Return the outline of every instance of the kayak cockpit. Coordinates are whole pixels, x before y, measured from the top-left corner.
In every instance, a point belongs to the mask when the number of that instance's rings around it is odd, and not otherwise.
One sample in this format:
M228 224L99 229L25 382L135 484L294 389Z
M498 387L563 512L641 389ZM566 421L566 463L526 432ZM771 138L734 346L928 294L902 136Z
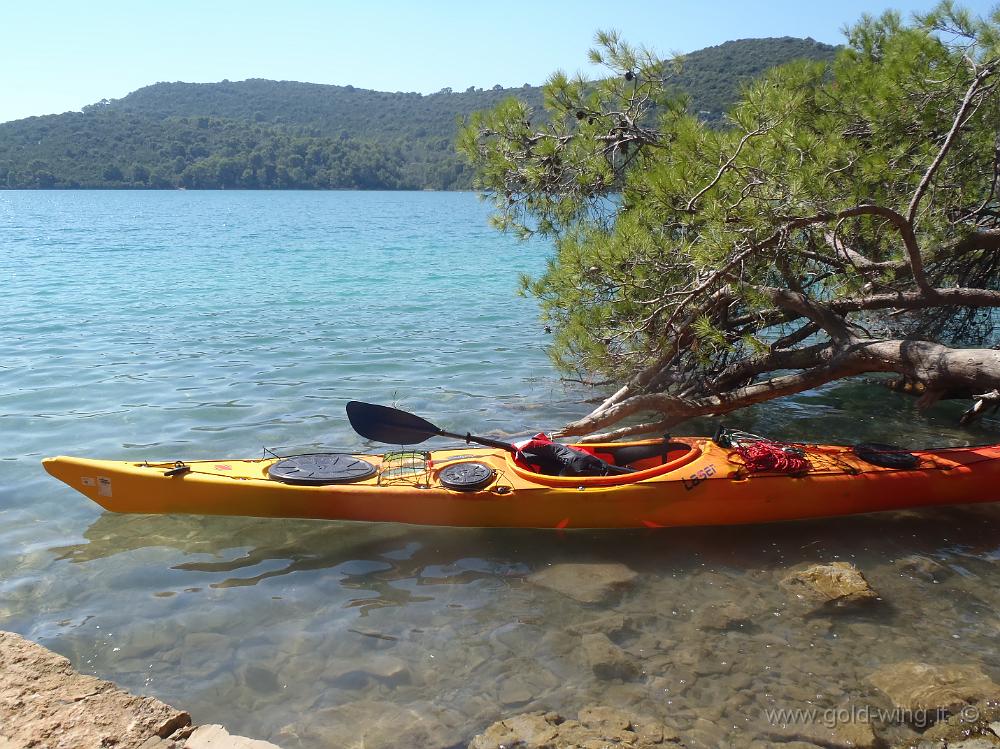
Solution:
M701 456L702 450L697 444L673 440L657 440L653 441L624 444L616 443L573 445L572 449L583 450L619 471L605 475L555 475L525 461L521 454L508 454L506 458L507 464L516 475L531 482L553 487L612 486L634 483L666 474L686 466Z

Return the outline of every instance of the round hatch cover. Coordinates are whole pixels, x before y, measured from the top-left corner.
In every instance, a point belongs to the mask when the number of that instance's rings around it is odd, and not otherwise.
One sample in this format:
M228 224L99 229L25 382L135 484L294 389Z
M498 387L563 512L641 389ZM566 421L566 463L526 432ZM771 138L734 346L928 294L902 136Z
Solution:
M285 483L303 485L320 485L355 482L369 478L377 473L375 466L369 462L349 454L327 453L302 455L286 458L272 465L268 470L269 477Z
M493 481L495 474L494 469L484 463L471 461L451 464L442 469L439 476L442 485L447 488L458 491L475 491L485 488Z

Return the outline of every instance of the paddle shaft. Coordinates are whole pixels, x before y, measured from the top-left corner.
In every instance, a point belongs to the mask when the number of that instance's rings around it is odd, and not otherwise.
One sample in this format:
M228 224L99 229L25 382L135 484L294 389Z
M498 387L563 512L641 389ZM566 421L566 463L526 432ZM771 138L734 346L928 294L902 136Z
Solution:
M509 443L484 437L475 436L468 433L464 435L449 432L442 430L437 430L437 436L459 439L469 443L475 443L494 448L501 449L514 453L518 450L516 447Z

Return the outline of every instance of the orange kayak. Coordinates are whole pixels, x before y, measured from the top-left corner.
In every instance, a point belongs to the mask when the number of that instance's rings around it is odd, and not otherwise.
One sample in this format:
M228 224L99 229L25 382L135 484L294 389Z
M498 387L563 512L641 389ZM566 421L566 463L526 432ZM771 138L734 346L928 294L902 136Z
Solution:
M48 472L108 510L126 513L227 515L391 522L444 526L561 528L625 528L759 523L939 505L1000 501L1000 445L917 450L901 461L886 461L846 446L794 445L795 465L772 471L748 464L744 454L704 437L585 446L599 456L632 472L592 477L544 475L517 461L510 452L494 448L459 448L374 454L329 454L255 460L206 460L169 463L124 462L68 457L47 458L42 462Z

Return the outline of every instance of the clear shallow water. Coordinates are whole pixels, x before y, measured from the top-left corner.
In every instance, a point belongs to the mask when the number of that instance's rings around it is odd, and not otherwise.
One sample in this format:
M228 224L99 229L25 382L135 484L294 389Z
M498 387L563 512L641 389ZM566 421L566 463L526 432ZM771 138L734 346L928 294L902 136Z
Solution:
M878 664L908 659L979 664L1000 678L997 638L1000 512L987 507L749 528L617 533L512 532L222 518L119 516L107 514L44 474L38 460L59 453L142 459L259 455L263 445L287 452L325 447L364 447L342 418L347 399L396 402L447 427L506 435L553 427L586 411L579 394L565 390L548 364L533 302L514 296L518 272L538 273L544 265L544 246L520 246L486 227L484 207L470 194L394 193L0 193L0 478L0 626L21 632L69 656L77 666L191 710L198 722L224 722L231 730L294 747L321 747L369 731L369 746L460 745L499 716L530 709L575 710L591 702L633 707L675 726L692 746L742 745L769 732L761 710L879 699L864 679ZM896 441L910 446L990 441L998 424L989 421L972 433L953 429L958 406L948 403L923 416L908 397L849 383L756 409L726 422L788 439ZM856 562L884 597L864 615L806 618L776 583L795 562L836 560ZM623 562L641 574L631 588L604 604L586 605L529 583L530 573L564 561ZM581 632L604 631L643 665L633 682L600 681L582 658ZM728 633L704 629L712 605L730 601L745 608L752 625ZM915 553L937 559L946 569L933 580L901 571L897 561ZM712 431L706 422L688 425L687 434Z

